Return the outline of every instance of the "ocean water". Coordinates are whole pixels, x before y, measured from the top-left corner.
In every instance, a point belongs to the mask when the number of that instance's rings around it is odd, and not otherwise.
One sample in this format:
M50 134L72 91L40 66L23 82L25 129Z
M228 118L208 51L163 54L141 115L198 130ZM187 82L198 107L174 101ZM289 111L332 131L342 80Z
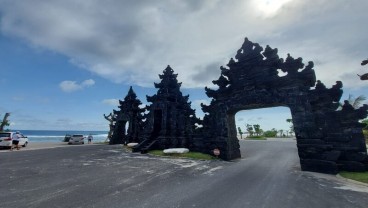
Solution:
M106 140L108 133L107 131L78 131L72 130L74 131L61 130L63 131L57 130L16 130L19 131L24 135L27 136L30 142L62 142L66 134L71 134L69 135L76 134L82 134L86 136L86 137L90 134L92 134L93 138L93 142L103 142Z

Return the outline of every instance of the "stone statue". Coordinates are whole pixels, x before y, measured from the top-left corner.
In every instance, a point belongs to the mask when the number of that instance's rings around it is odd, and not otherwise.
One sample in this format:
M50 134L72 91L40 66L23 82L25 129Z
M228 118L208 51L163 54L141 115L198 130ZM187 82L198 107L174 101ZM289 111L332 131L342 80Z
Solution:
M107 117L104 113L104 118L110 122L109 125L109 130L107 138L108 139L110 140L112 137L113 132L114 128L114 114L112 113L110 113Z

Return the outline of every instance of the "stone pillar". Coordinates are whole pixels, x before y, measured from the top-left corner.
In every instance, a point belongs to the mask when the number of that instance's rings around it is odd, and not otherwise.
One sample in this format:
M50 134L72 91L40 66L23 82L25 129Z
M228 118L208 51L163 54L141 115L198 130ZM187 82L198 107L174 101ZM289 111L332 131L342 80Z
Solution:
M323 173L335 174L339 171L336 162L339 156L338 152L333 151L333 145L327 143L323 140L323 136L320 130L316 125L313 112L311 110L310 105L307 101L306 103L302 97L300 100L302 102L296 102L296 105L290 107L292 116L297 143L298 153L300 160L301 169L304 171L322 172Z

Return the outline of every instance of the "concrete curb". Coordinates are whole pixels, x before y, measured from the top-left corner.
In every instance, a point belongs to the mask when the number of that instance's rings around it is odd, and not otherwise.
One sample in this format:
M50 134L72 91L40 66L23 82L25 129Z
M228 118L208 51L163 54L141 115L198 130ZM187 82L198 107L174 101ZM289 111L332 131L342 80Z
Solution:
M361 182L354 180L343 177L339 174L337 174L336 177L342 180L353 183L359 185L363 186L368 187L368 184L366 183Z

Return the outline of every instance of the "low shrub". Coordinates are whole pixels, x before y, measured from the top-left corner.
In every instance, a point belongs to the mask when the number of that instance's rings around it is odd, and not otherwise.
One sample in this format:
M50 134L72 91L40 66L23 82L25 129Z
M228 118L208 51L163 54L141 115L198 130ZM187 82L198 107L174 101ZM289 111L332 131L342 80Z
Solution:
M262 136L249 136L245 139L254 140L266 140L266 137Z
M276 137L277 135L277 131L267 130L269 131L265 131L264 134L265 137Z

